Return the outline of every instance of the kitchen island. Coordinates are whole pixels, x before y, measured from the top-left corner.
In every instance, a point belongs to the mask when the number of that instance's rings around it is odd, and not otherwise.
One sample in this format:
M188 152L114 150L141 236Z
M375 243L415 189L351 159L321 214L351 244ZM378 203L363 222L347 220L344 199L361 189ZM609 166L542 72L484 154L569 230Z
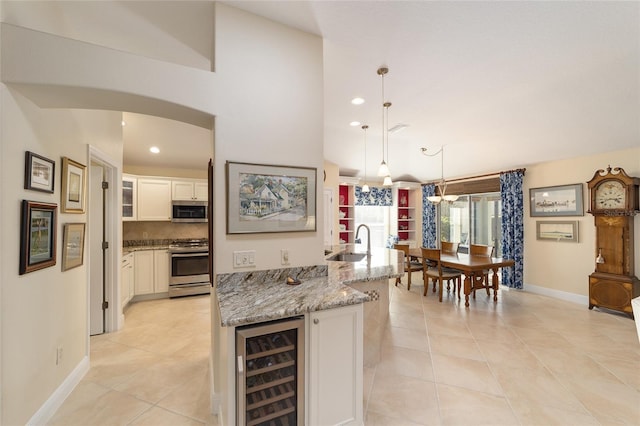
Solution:
M213 325L214 393L214 406L220 414L219 419L223 424L234 424L236 420L236 379L235 328L295 317L303 317L305 322L305 368L306 388L305 403L307 424L362 423L362 378L363 354L368 363L377 362L382 334L388 315L389 279L403 275L403 260L399 252L389 249L374 249L371 254L356 262L326 261L324 265L263 271L256 271L217 275L212 310ZM340 246L331 248L328 258L338 253L362 251L360 246ZM301 281L299 285L287 285L287 276Z

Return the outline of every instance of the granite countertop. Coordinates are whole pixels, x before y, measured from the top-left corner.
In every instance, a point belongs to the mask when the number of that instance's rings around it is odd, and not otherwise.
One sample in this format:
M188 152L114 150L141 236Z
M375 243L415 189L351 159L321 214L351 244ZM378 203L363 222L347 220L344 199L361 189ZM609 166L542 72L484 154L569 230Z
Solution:
M262 322L295 316L311 312L330 309L343 306L363 303L370 300L370 296L352 288L347 284L393 278L402 276L403 260L398 251L389 249L372 249L372 256L357 262L326 261L326 265L320 265L315 267L286 269L271 271L256 271L249 273L223 274L217 277L216 291L222 326L236 326ZM352 246L335 246L328 258L341 251L358 252ZM287 274L296 277L302 282L298 285L286 285Z
M371 258L366 257L358 262L327 261L329 268L329 276L334 280L346 284L392 278L400 277L404 275L403 266L403 256L402 252L396 250L383 248L371 248ZM339 253L366 253L366 248L360 245L350 244L344 245L334 246L324 249L331 252L325 256L329 258Z

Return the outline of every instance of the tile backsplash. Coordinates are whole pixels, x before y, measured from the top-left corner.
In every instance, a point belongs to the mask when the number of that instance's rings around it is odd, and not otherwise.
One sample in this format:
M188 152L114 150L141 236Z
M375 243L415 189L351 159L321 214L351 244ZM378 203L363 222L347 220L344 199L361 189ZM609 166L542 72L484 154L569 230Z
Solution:
M164 221L123 221L123 241L130 240L161 240L166 239L170 240L177 239L198 239L207 238L207 223L175 223Z

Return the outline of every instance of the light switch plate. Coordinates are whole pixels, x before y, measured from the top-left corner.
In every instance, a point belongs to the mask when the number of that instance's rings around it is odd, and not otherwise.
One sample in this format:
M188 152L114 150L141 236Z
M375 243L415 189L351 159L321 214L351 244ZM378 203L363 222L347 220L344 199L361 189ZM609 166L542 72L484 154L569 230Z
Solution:
M236 268L250 267L255 266L255 250L246 250L242 251L233 251L233 267Z

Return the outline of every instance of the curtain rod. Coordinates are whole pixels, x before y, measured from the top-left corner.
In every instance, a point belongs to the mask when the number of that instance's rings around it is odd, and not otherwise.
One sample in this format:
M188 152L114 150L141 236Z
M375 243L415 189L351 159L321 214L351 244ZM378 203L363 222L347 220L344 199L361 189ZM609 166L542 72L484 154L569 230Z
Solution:
M521 172L525 175L526 168L522 168L518 169L515 169L504 171L485 174L479 175L460 178L445 180L445 183L460 182L460 181L475 180L481 178L493 177L497 177L504 173ZM439 182L437 181L433 181L422 184L423 185Z

